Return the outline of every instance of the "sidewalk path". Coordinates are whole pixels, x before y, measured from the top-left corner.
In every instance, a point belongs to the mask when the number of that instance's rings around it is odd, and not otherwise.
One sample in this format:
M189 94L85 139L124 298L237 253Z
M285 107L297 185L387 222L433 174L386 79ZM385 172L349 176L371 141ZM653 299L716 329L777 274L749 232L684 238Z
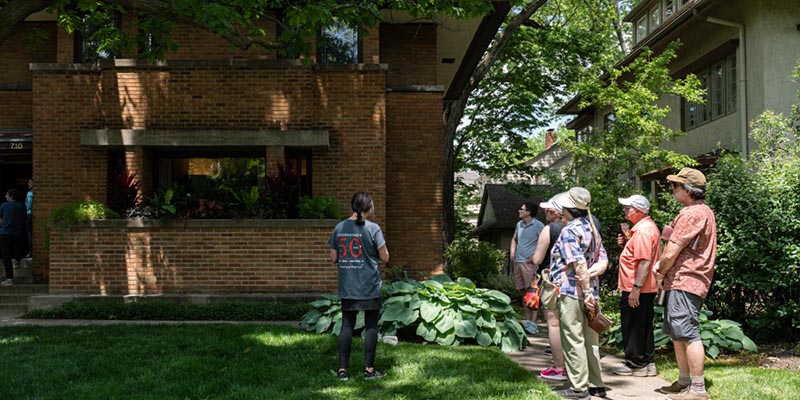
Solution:
M623 363L623 360L615 356L601 352L601 370L607 393L606 399L619 400L633 399L650 400L666 400L666 395L654 391L662 386L670 384L659 376L653 377L644 377L622 376L613 374L612 370ZM552 365L551 357L543 352L549 345L546 333L547 329L546 325L539 325L540 333L536 335L528 335L529 346L525 350L508 354L511 358L528 370L541 381L546 383L558 390L569 387L568 382L561 382L541 378L539 373ZM602 399L599 397L591 397L595 399Z

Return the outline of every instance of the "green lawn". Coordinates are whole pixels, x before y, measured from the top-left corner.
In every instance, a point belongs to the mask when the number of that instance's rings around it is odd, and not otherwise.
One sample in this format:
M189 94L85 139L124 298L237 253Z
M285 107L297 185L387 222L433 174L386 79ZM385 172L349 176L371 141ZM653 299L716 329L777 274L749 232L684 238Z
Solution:
M360 375L363 365L362 340L355 339L350 367L351 381L339 382L335 375L337 354L335 337L311 334L287 326L235 325L215 325L139 326L128 325L73 327L18 327L0 328L0 370L5 378L0 386L0 399L272 399L558 399L550 389L498 350L470 346L451 348L432 345L402 344L395 347L379 344L376 366L389 372L383 380L365 381Z
M757 357L743 357L736 360L731 359L715 361L706 361L704 376L706 380L707 388L713 399L756 399L761 400L776 399L800 399L800 372L794 371L763 369L758 368ZM659 367L659 375L671 382L678 379L677 363L675 363L673 353L668 355L660 355L656 360Z

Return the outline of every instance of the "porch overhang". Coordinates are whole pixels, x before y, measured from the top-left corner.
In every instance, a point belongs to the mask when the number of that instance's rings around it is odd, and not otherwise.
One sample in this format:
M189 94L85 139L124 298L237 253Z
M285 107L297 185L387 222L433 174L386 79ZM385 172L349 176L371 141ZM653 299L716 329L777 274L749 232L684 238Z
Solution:
M96 130L82 130L80 136L80 144L84 146L97 147L122 148L129 146L168 147L235 147L274 146L327 149L330 145L330 136L328 130L313 129L305 130L238 130L156 129L98 129Z

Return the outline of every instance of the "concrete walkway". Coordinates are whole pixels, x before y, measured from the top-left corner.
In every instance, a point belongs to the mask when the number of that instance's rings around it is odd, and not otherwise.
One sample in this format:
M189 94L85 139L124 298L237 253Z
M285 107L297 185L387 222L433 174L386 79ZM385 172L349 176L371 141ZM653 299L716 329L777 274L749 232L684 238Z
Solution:
M662 386L670 384L659 376L653 377L644 377L622 376L613 374L612 370L625 361L613 355L601 353L601 370L607 393L606 399L622 400L627 399L658 400L666 399L666 395L655 391ZM557 390L569 388L569 383L550 380L541 378L539 373L552 365L552 358L543 352L549 345L546 332L546 325L539 325L540 333L536 335L528 335L529 346L523 351L508 354L512 359L527 369L541 381L547 383ZM602 399L599 397L591 397L595 399Z

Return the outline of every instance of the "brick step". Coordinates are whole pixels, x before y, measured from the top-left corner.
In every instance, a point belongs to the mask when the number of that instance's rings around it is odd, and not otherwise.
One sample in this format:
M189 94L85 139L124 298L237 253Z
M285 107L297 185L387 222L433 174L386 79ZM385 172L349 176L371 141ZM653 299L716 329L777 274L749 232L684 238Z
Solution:
M15 292L9 293L5 293L5 291L0 291L0 307L9 304L13 304L17 303L22 304L28 304L28 299L32 296L38 294L32 293Z
M16 303L0 304L0 314L9 314L20 315L24 314L28 312L28 306L27 302L25 303Z
M28 284L24 283L18 284L14 283L16 284L12 286L0 286L0 294L21 294L30 296L47 294L49 291L47 284ZM15 277L15 281L17 280Z

